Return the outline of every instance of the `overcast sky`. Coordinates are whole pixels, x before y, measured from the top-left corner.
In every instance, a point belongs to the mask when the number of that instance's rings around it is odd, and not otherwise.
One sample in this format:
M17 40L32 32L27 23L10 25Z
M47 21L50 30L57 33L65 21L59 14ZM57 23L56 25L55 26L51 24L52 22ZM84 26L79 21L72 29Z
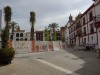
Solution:
M21 29L25 29L26 31L30 31L30 25L29 21L30 17L30 11L34 11L36 13L36 17L35 30L42 30L47 26L52 23L55 22L59 24L59 26L63 26L67 23L69 15L71 14L74 18L79 12L83 13L93 2L92 0L0 0L0 9L2 9L6 6L9 5L7 6L11 6L12 10L12 20L19 24L21 28Z

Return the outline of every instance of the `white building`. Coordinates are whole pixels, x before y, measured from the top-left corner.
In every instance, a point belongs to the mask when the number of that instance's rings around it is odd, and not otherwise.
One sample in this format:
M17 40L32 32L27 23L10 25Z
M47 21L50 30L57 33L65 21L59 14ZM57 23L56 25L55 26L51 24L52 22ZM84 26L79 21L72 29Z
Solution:
M70 25L74 22L73 19L73 18L70 14L69 19L69 20L65 26L65 32L64 33L65 37L65 41L66 45L70 45L70 41L69 34L69 29L68 29Z
M15 31L13 37L13 41L30 41L30 32L25 32L25 30L17 30L19 31ZM12 37L12 32L10 35L10 40Z
M95 26L97 29L97 42L99 50L100 48L100 0L93 0L94 2L94 7L95 5L94 9L95 13L95 18L94 23L95 21Z
M79 45L82 45L82 41L83 42L86 44L90 44L91 45L95 44L97 48L98 45L100 48L100 43L99 45L100 41L99 39L100 37L100 32L99 34L100 30L100 0L93 0L95 1L94 4L93 4L82 14L78 20L77 20L72 24L71 25L69 28L69 38L71 38L70 41L70 43L74 44L74 42L76 42L77 35L81 35L79 36L78 37L79 41ZM76 21L81 21L79 23ZM97 29L95 27L96 25ZM75 31L74 29L75 26Z
M92 44L98 45L97 44L97 34L96 29L94 24L94 20L95 12L94 7L95 7L93 3L83 14L81 18L81 23L82 21L81 25L82 23L82 31L83 35L82 37L83 43L84 41L87 45L87 43Z

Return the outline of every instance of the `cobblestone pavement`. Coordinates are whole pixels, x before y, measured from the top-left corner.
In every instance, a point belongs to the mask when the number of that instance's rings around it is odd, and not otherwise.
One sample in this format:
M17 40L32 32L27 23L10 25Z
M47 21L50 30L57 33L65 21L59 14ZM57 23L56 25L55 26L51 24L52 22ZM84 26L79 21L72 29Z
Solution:
M69 48L66 50L55 51L47 52L32 53L22 54L16 54L14 59L11 64L7 65L0 65L0 75L100 75L100 58L99 60L96 56L96 52L90 51L83 51L75 50L71 48Z

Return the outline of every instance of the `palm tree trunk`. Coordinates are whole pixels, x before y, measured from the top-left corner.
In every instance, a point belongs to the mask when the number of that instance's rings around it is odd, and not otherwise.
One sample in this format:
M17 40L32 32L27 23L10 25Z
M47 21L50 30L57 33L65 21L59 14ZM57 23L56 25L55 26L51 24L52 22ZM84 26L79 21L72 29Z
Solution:
M34 38L34 28L32 24L31 31L31 39L33 42Z
M13 41L14 29L14 25L12 28L12 39Z

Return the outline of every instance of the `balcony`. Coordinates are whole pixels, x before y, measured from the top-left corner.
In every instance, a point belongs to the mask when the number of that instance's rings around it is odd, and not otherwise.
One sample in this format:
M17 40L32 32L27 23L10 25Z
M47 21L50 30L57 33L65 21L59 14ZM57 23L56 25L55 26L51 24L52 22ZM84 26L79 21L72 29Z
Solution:
M76 25L76 29L78 29L82 26L79 24L78 24Z
M96 17L95 22L100 22L100 15L99 15L97 16Z
M81 37L82 36L82 32L77 32L76 36Z
M83 36L86 36L86 32L83 32Z
M94 29L90 29L90 33L93 34L94 33Z
M95 17L95 27L98 28L100 27L100 15L99 15Z

